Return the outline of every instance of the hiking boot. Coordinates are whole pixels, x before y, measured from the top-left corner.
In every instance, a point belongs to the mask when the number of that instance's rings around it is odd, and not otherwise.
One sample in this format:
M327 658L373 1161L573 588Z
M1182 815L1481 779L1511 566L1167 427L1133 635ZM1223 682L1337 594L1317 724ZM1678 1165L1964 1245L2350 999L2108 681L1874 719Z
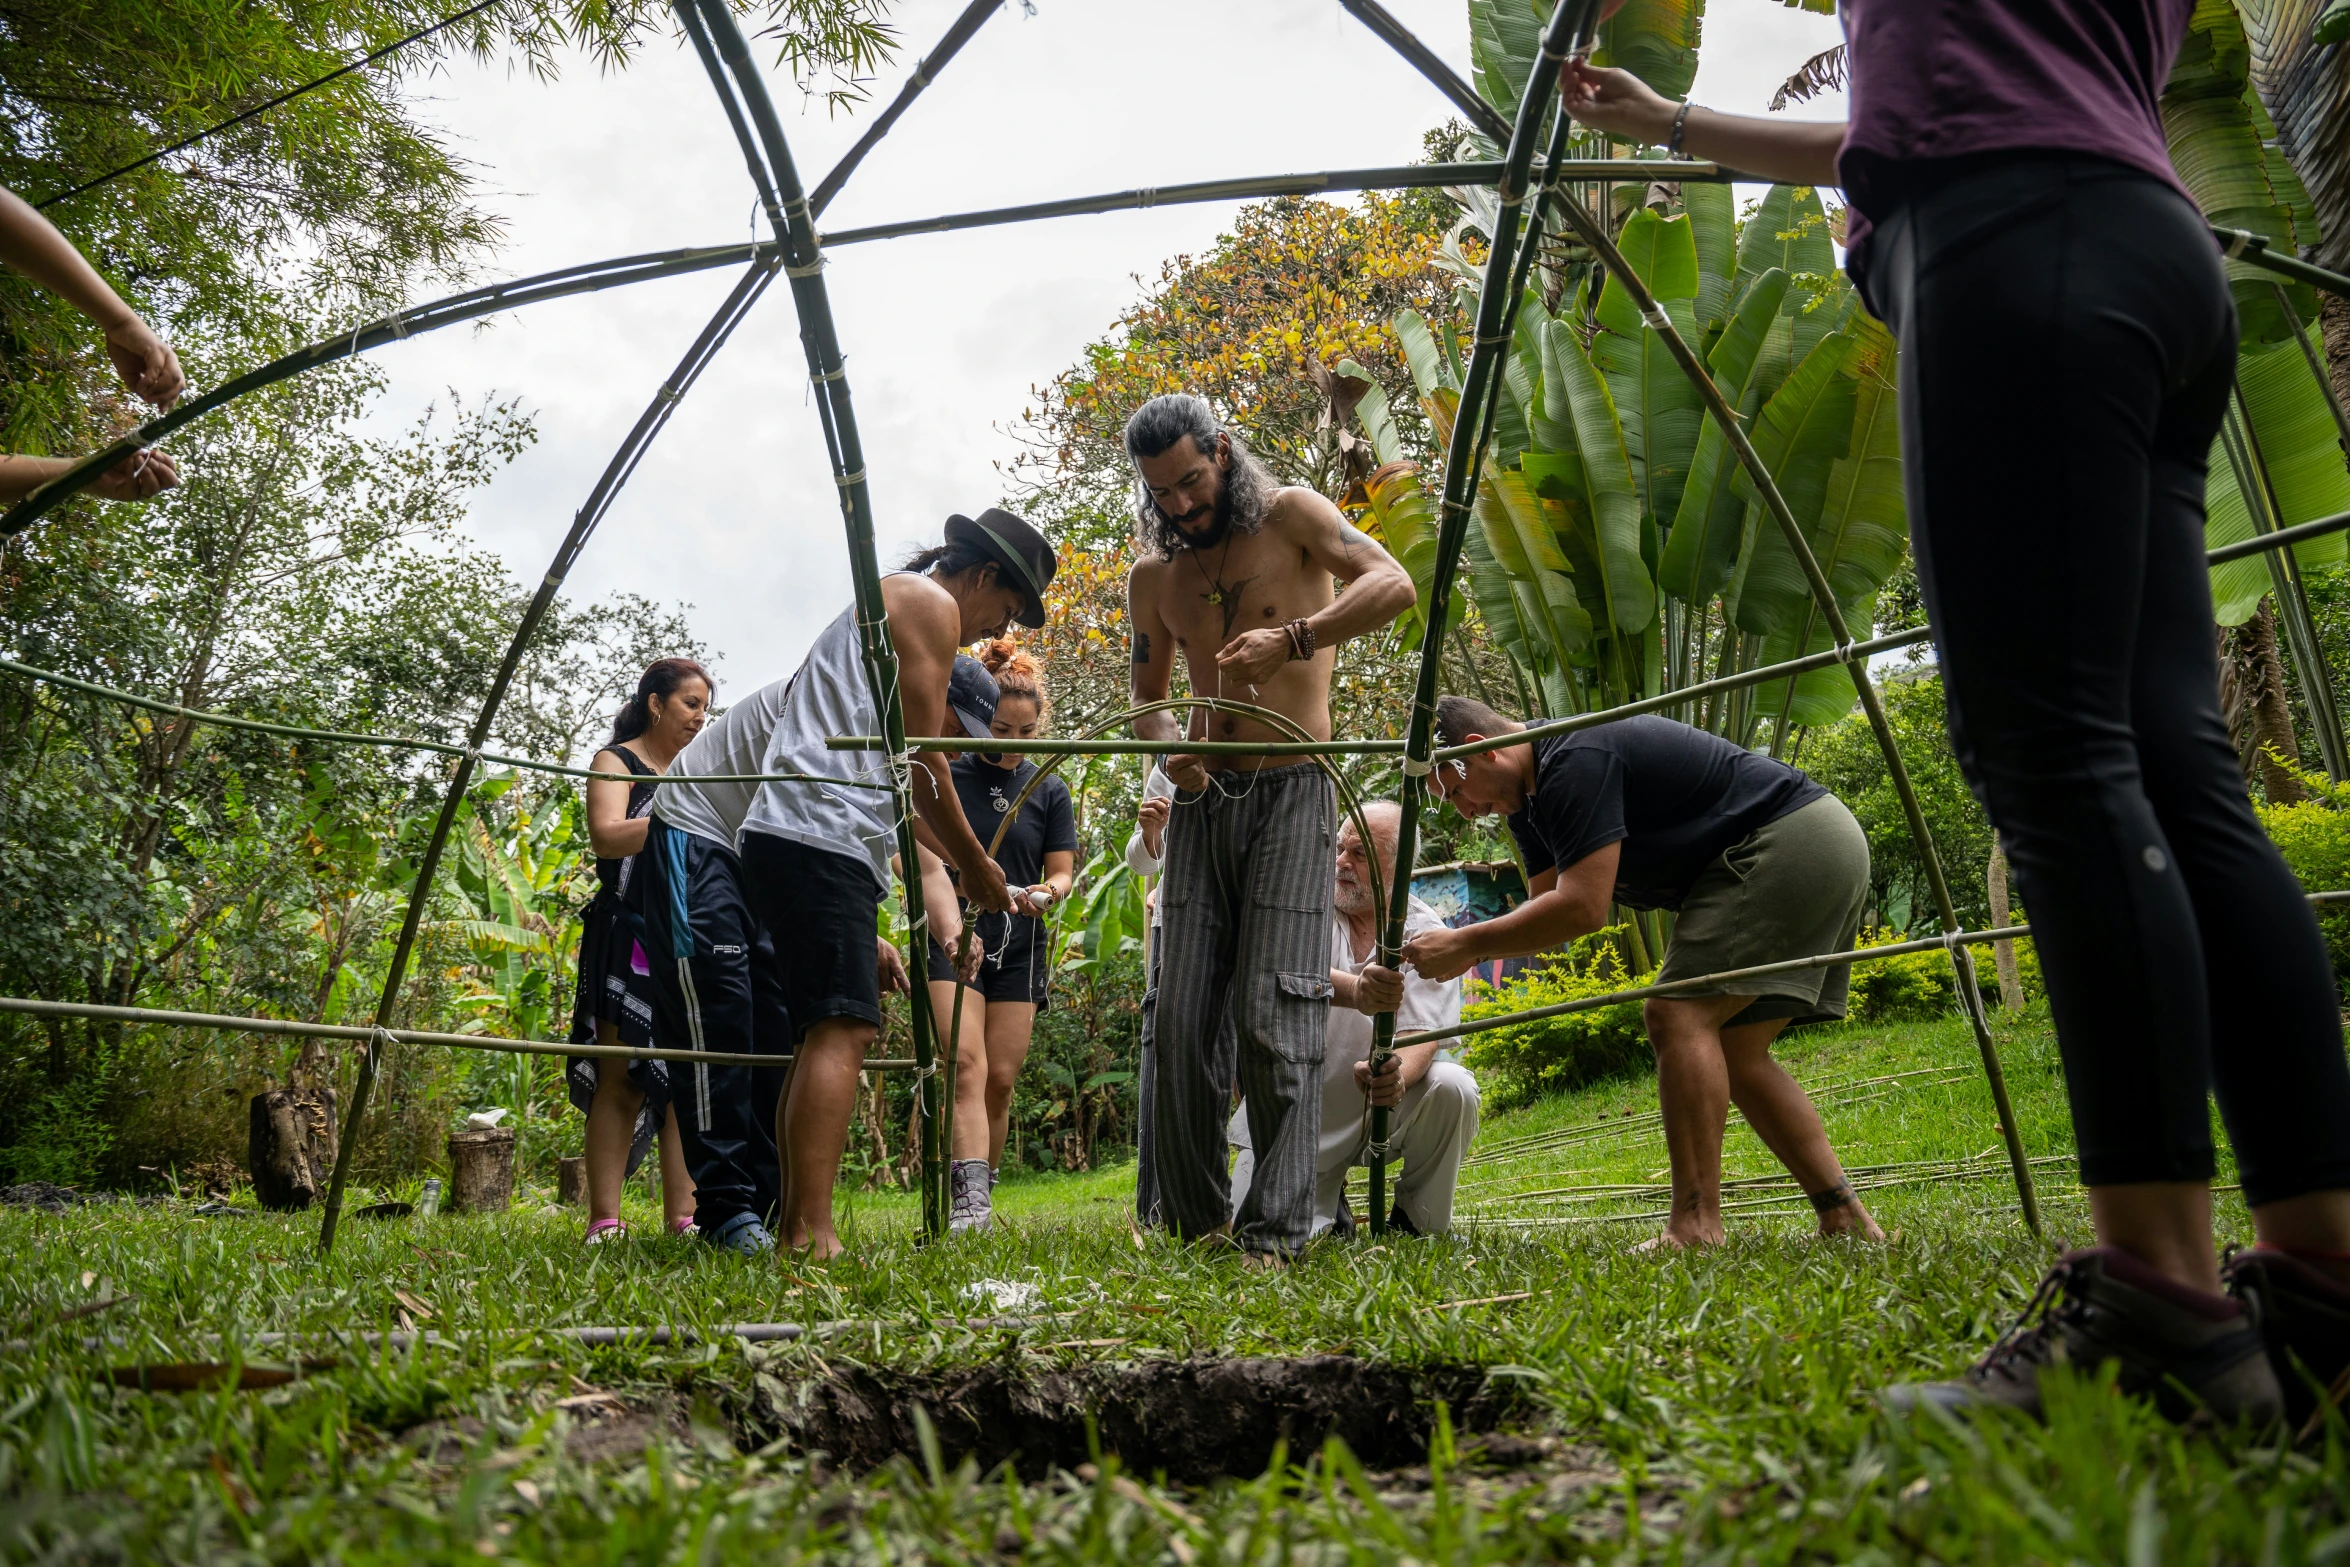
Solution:
M713 1232L705 1232L710 1244L747 1257L758 1258L770 1255L776 1250L776 1240L756 1215L746 1212L735 1215Z
M2283 1390L2285 1414L2294 1430L2306 1436L2318 1425L2321 1403L2338 1407L2350 1390L2350 1287L2286 1252L2263 1247L2232 1254L2222 1269L2227 1290L2248 1309L2265 1343L2271 1368Z
M1948 1410L1996 1403L2042 1416L2042 1372L2065 1365L2092 1374L2107 1361L2118 1362L2117 1389L2124 1394L2152 1396L2162 1413L2177 1420L2203 1408L2221 1423L2271 1424L2281 1412L2282 1396L2252 1318L2235 1302L2183 1286L2117 1247L2068 1252L2047 1275L2015 1323L1977 1364L1952 1381L1902 1384L1884 1390L1879 1397L1888 1408L1906 1410L1929 1404Z
M1391 1208L1387 1223L1388 1233L1420 1238L1422 1233L1398 1204Z
M953 1160L950 1165L950 1233L982 1233L990 1227L992 1210L988 1163L983 1159Z

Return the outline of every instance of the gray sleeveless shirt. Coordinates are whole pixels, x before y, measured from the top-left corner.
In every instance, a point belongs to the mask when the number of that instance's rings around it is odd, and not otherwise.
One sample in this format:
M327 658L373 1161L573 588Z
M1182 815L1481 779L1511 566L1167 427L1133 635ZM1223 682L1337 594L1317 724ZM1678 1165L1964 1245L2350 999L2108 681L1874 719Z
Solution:
M881 733L852 608L844 611L821 633L782 695L756 772L798 772L885 785L890 780L884 754L830 751L824 743L832 735ZM861 860L870 868L879 891L887 894L890 858L895 850L895 795L875 790L789 782L757 784L740 823L741 834L760 833Z

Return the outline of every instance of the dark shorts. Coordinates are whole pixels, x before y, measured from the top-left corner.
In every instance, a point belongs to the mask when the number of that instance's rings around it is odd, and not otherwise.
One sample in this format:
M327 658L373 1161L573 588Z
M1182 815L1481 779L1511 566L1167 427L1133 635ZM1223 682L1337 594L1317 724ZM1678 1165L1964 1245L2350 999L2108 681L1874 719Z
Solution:
M1040 1012L1047 1010L1051 979L1051 936L1042 919L1037 916L980 912L973 921L973 938L985 952L971 988L989 1002L1033 1004ZM929 978L949 979L955 972L952 954L934 940L929 943ZM965 919L974 919L967 909Z
M864 859L818 849L769 834L746 831L740 841L743 891L750 908L774 938L776 975L797 1043L811 1026L828 1019L853 1018L879 1026L883 1021L876 956L880 892Z

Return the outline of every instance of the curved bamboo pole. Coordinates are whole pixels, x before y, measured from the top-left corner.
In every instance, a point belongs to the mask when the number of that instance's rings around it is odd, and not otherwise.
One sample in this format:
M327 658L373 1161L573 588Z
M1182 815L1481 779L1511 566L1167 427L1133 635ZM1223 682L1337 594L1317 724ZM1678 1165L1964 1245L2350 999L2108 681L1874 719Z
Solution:
M749 121L743 136L746 158L763 168L762 185L776 192L785 250L783 271L790 283L815 402L825 437L849 548L859 632L872 699L884 733L896 803L898 849L909 938L908 981L915 995L926 995L928 935L905 747L904 714L898 698L899 668L886 620L865 461L822 270L824 264L810 208L774 107L734 18L722 0L675 0L681 17L697 13L719 59L711 74L724 100ZM923 1209L926 1233L936 1238L946 1230L944 1125L933 1033L927 1006L909 1006L924 1133Z
M584 502L518 624L458 760L413 883L403 921L375 1008L376 1030L387 1028L402 988L442 854L496 716L529 645L586 542L680 400L773 278L775 266L770 260L746 271L642 414ZM331 1251L349 1174L381 1056L383 1035L377 1032L363 1053L333 1171L319 1237L320 1252Z

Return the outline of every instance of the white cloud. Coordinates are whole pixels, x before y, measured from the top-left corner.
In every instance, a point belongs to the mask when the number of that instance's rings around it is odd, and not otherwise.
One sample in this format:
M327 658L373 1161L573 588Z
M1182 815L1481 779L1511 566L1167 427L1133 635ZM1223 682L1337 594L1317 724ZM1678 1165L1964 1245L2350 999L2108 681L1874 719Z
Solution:
M1450 105L1331 0L1040 0L1032 20L1015 3L991 20L865 163L825 219L829 228L1185 180L1407 162ZM827 275L865 445L885 566L955 512L991 504L1028 389L1064 369L1170 255L1210 245L1233 205L1128 212L858 246L837 251ZM578 599L622 589L693 603L700 633L722 652L721 685L736 694L787 672L850 595L844 545L787 290L779 281L686 400L591 542L569 585ZM490 271L513 277L590 259L752 237L755 212L741 156L690 49L660 41L624 71L606 76L576 57L552 86L506 68L453 64L424 85L429 115L476 165L511 238ZM564 301L382 350L393 386L377 424L399 424L433 396L519 395L538 415L542 441L477 500L473 530L524 581L535 580L613 450L731 283L732 273L712 273ZM1726 110L1761 111L1777 83L1838 36L1834 22L1762 0L1713 0L1695 99ZM812 185L860 132L864 116L832 118L771 77L804 182ZM865 113L884 105L963 0L908 0L891 11L905 46ZM1468 42L1462 0L1389 0L1390 8L1465 74ZM1822 100L1797 112L1827 118L1843 106Z

